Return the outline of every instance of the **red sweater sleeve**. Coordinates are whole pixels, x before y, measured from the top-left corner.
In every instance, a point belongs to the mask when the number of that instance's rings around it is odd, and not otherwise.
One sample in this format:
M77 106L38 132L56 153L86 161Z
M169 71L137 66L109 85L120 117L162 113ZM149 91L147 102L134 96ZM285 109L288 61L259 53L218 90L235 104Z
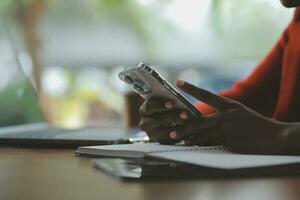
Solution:
M255 69L248 77L243 80L238 81L229 89L223 91L219 93L222 96L230 98L238 101L244 104L262 114L271 117L274 111L276 104L278 96L280 83L281 69L283 54L288 38L289 26L284 32L281 37L277 43L272 49L268 55L261 61ZM195 105L202 113L207 114L214 112L214 109L207 105L200 102Z

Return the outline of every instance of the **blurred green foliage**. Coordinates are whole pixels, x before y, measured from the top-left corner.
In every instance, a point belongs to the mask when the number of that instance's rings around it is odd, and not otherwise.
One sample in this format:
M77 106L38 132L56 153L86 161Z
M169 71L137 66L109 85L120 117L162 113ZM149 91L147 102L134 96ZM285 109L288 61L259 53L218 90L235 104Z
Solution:
M220 45L225 47L226 51L225 58L229 59L238 58L242 58L246 60L259 60L271 48L274 43L274 39L278 38L280 33L282 32L286 22L289 10L284 11L284 8L281 6L279 1L275 2L272 2L274 4L278 3L278 7L270 5L272 0L268 1L256 0L255 1L243 0L235 1L237 0L211 0L210 25L217 39L219 39Z
M211 0L209 16L210 24L205 28L211 28L212 32L215 36L220 49L224 47L224 60L232 60L236 58L255 60L259 59L270 47L278 33L280 16L276 15L275 10L272 16L272 11L266 9L267 5L263 1L237 0ZM169 21L165 21L161 17L156 21L157 14L167 7L174 0L152 1L150 6L143 6L138 0L91 0L86 1L88 5L97 11L96 16L98 21L114 18L119 20L131 29L143 45L147 58L155 63L155 58L160 58L159 50L164 30L168 30L173 28ZM37 100L30 85L24 81L16 81L13 85L0 92L0 126L27 123L39 121L43 118L39 111ZM25 9L34 3L38 2L38 0L2 0L0 3L0 16L20 17L18 11ZM67 15L65 11L71 3L80 1L64 0L50 0L46 2L50 8L61 9L58 13L63 21ZM16 95L22 93L21 99ZM80 15L83 13L79 12L75 15ZM72 14L67 17L75 17ZM168 34L173 31L165 31ZM72 95L72 89L68 92ZM261 22L265 22L262 26ZM39 38L34 38L38 41Z
M27 6L33 3L34 3L35 0L1 0L0 3L0 16L2 17L6 15L14 15L15 13L13 12L18 6L23 5Z
M0 126L5 126L23 124L38 122L43 121L43 117L41 111L40 113L39 104L33 90L32 86L27 81L23 80L17 80L12 84L0 91Z
M143 44L145 48L146 54L149 60L154 60L154 58L158 57L157 53L157 49L159 45L155 34L155 30L151 26L152 22L160 20L155 20L156 16L155 13L160 11L160 9L163 9L165 5L171 2L172 0L157 1L153 1L151 7L156 9L150 9L142 5L136 0L95 0L96 5L100 20L102 17L106 19L108 15L117 16L128 24L130 27L137 35L140 40ZM161 28L166 29L170 28L170 26L167 22L163 22L160 25Z

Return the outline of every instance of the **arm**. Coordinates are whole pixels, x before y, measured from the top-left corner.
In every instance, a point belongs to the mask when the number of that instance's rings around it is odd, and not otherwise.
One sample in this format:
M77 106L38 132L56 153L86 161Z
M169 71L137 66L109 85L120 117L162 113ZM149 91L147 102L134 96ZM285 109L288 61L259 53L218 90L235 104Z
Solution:
M146 131L150 139L157 142L172 144L184 140L187 145L223 145L227 147L232 151L240 153L253 154L287 154L300 155L300 122L294 123L282 122L262 115L250 108L237 101L214 94L210 92L194 86L186 82L177 80L177 86L184 91L199 100L213 107L218 111L216 114L196 117L187 111L174 106L173 102L167 99L149 99L144 102L140 109L142 118L139 126L142 130Z
M296 122L294 123L282 123L282 124L284 127L280 134L281 134L282 141L284 154L289 154L300 155L300 122Z
M260 113L266 116L272 116L275 108L278 96L280 83L281 69L282 60L283 54L288 38L289 27L285 31L277 43L266 57L260 62L256 68L246 79L238 81L229 89L219 93L220 95L240 102ZM196 107L205 114L212 113L214 109L202 103L197 103Z
M277 120L263 116L246 106L236 101L216 95L200 88L198 88L184 81L178 81L177 84L181 89L198 99L208 104L218 110L217 114L207 116L199 118L185 118L185 124L173 128L175 129L170 134L171 139L185 139L189 145L200 145L207 144L211 142L227 146L230 150L241 153L252 154L277 154L300 155L300 122L281 122Z

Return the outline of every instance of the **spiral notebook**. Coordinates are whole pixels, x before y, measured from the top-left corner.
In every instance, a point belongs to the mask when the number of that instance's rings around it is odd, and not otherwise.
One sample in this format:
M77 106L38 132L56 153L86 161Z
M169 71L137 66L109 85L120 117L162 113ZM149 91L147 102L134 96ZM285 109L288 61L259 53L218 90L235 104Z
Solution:
M145 144L126 144L116 145L94 146L79 147L76 152L81 155L98 156L120 157L125 158L140 158L147 157L156 158L191 164L200 166L224 169L237 169L248 168L265 167L295 164L300 163L300 156L255 155L233 153L229 151L224 147L220 146L209 146L205 147L193 146L192 147L176 145L162 145L155 143L149 143Z

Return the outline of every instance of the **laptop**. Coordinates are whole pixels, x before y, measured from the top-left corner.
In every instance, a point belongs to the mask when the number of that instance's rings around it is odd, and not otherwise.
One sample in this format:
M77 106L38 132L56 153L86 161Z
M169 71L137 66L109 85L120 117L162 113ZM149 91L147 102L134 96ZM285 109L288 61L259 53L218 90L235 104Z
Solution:
M101 145L123 143L127 143L133 140L137 140L145 137L145 133L141 132L137 129L128 129L120 127L90 127L72 130L52 127L46 122L42 111L41 111L35 89L25 71L20 64L18 55L14 44L4 26L0 24L0 114L0 146L35 147L48 147L71 148L75 148L79 146L92 145Z

